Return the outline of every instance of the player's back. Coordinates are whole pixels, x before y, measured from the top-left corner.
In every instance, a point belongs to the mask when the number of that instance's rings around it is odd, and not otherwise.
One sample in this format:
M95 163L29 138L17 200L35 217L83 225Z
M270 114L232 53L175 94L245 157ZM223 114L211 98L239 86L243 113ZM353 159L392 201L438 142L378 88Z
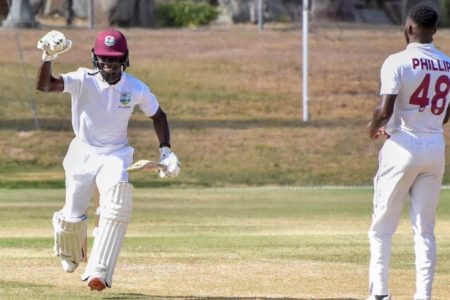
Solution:
M405 50L388 57L382 67L381 76L382 81L381 94L397 94L393 114L386 127L387 132L391 134L398 130L414 133L437 133L443 131L442 125L449 101L450 83L450 58L438 50L431 44L410 43Z

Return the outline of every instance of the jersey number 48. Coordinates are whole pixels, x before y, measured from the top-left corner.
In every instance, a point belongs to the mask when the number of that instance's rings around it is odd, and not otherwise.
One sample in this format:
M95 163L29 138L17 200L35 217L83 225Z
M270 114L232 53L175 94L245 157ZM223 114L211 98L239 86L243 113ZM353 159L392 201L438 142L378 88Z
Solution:
M434 95L431 99L431 107L430 109L433 114L438 115L442 114L445 108L448 94L450 90L450 81L449 77L445 75L441 75L437 80L434 89ZM430 73L427 73L422 81L418 87L410 97L410 104L416 105L420 106L419 111L424 111L425 107L430 104L430 98L428 97L428 93L430 82Z

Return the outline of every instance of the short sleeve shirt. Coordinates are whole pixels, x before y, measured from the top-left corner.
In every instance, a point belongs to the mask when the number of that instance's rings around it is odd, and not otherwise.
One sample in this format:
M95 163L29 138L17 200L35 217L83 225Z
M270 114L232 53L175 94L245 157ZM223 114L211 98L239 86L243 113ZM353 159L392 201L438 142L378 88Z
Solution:
M110 85L103 80L100 74L85 68L80 68L76 71L62 75L64 82L64 91L71 94L72 125L75 135L83 142L93 147L106 148L120 148L128 144L127 132L128 122L136 105L149 117L153 116L159 108L159 104L155 96L153 95L148 86L128 73L123 73L119 82L114 85Z
M450 99L449 95L450 89L450 58L435 48L433 44L429 44L409 43L406 49L390 56L385 60L381 69L381 84L380 95L387 94L397 95L393 114L385 127L389 135L398 130L419 133L426 133L443 132L442 122L443 122Z

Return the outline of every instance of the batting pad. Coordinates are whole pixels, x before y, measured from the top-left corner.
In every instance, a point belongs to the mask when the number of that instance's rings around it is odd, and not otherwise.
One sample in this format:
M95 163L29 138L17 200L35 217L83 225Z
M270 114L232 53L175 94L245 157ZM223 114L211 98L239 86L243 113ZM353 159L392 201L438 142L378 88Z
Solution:
M103 279L108 287L112 287L112 278L117 260L126 232L127 226L131 219L132 209L132 185L126 182L121 182L109 190L101 202L101 212L98 231L95 237L94 242L87 267L81 279L86 280L92 277L99 277Z
M70 219L65 219L61 212L59 211L54 213L53 217L54 239L55 240L54 251L56 255L69 260L77 264L83 259L83 255L82 248L87 236L87 225L86 221L87 217L83 216L79 218Z

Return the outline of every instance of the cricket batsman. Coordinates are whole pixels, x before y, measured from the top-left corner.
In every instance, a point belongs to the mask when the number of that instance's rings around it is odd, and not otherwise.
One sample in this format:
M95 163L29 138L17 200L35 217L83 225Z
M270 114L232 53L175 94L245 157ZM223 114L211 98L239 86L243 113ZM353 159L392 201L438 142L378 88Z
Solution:
M59 31L50 31L38 41L37 48L43 51L42 57L43 61L38 70L37 81L37 90L47 92L65 92L71 95L72 126L75 136L71 142L63 162L66 181L65 203L62 209L53 214L54 244L55 255L59 255L64 272L73 272L86 255L82 250L87 234L87 218L86 213L92 194L97 186L100 196L100 216L99 225L85 272L82 276L82 280L86 281L91 290L101 291L107 287L111 288L113 274L128 224L131 218L133 204L132 195L132 187L129 181L127 169L132 163L134 150L128 143L127 130L129 120L136 105L149 117L153 120L154 129L160 144L160 159L159 164L165 166L158 174L162 177L176 177L180 171L180 165L176 155L171 151L169 126L166 115L148 86L125 71L129 64L129 53L126 38L119 30L109 29L99 33L92 49L92 57L93 69L81 68L73 72L57 75L52 74L52 61L71 48L72 42Z

